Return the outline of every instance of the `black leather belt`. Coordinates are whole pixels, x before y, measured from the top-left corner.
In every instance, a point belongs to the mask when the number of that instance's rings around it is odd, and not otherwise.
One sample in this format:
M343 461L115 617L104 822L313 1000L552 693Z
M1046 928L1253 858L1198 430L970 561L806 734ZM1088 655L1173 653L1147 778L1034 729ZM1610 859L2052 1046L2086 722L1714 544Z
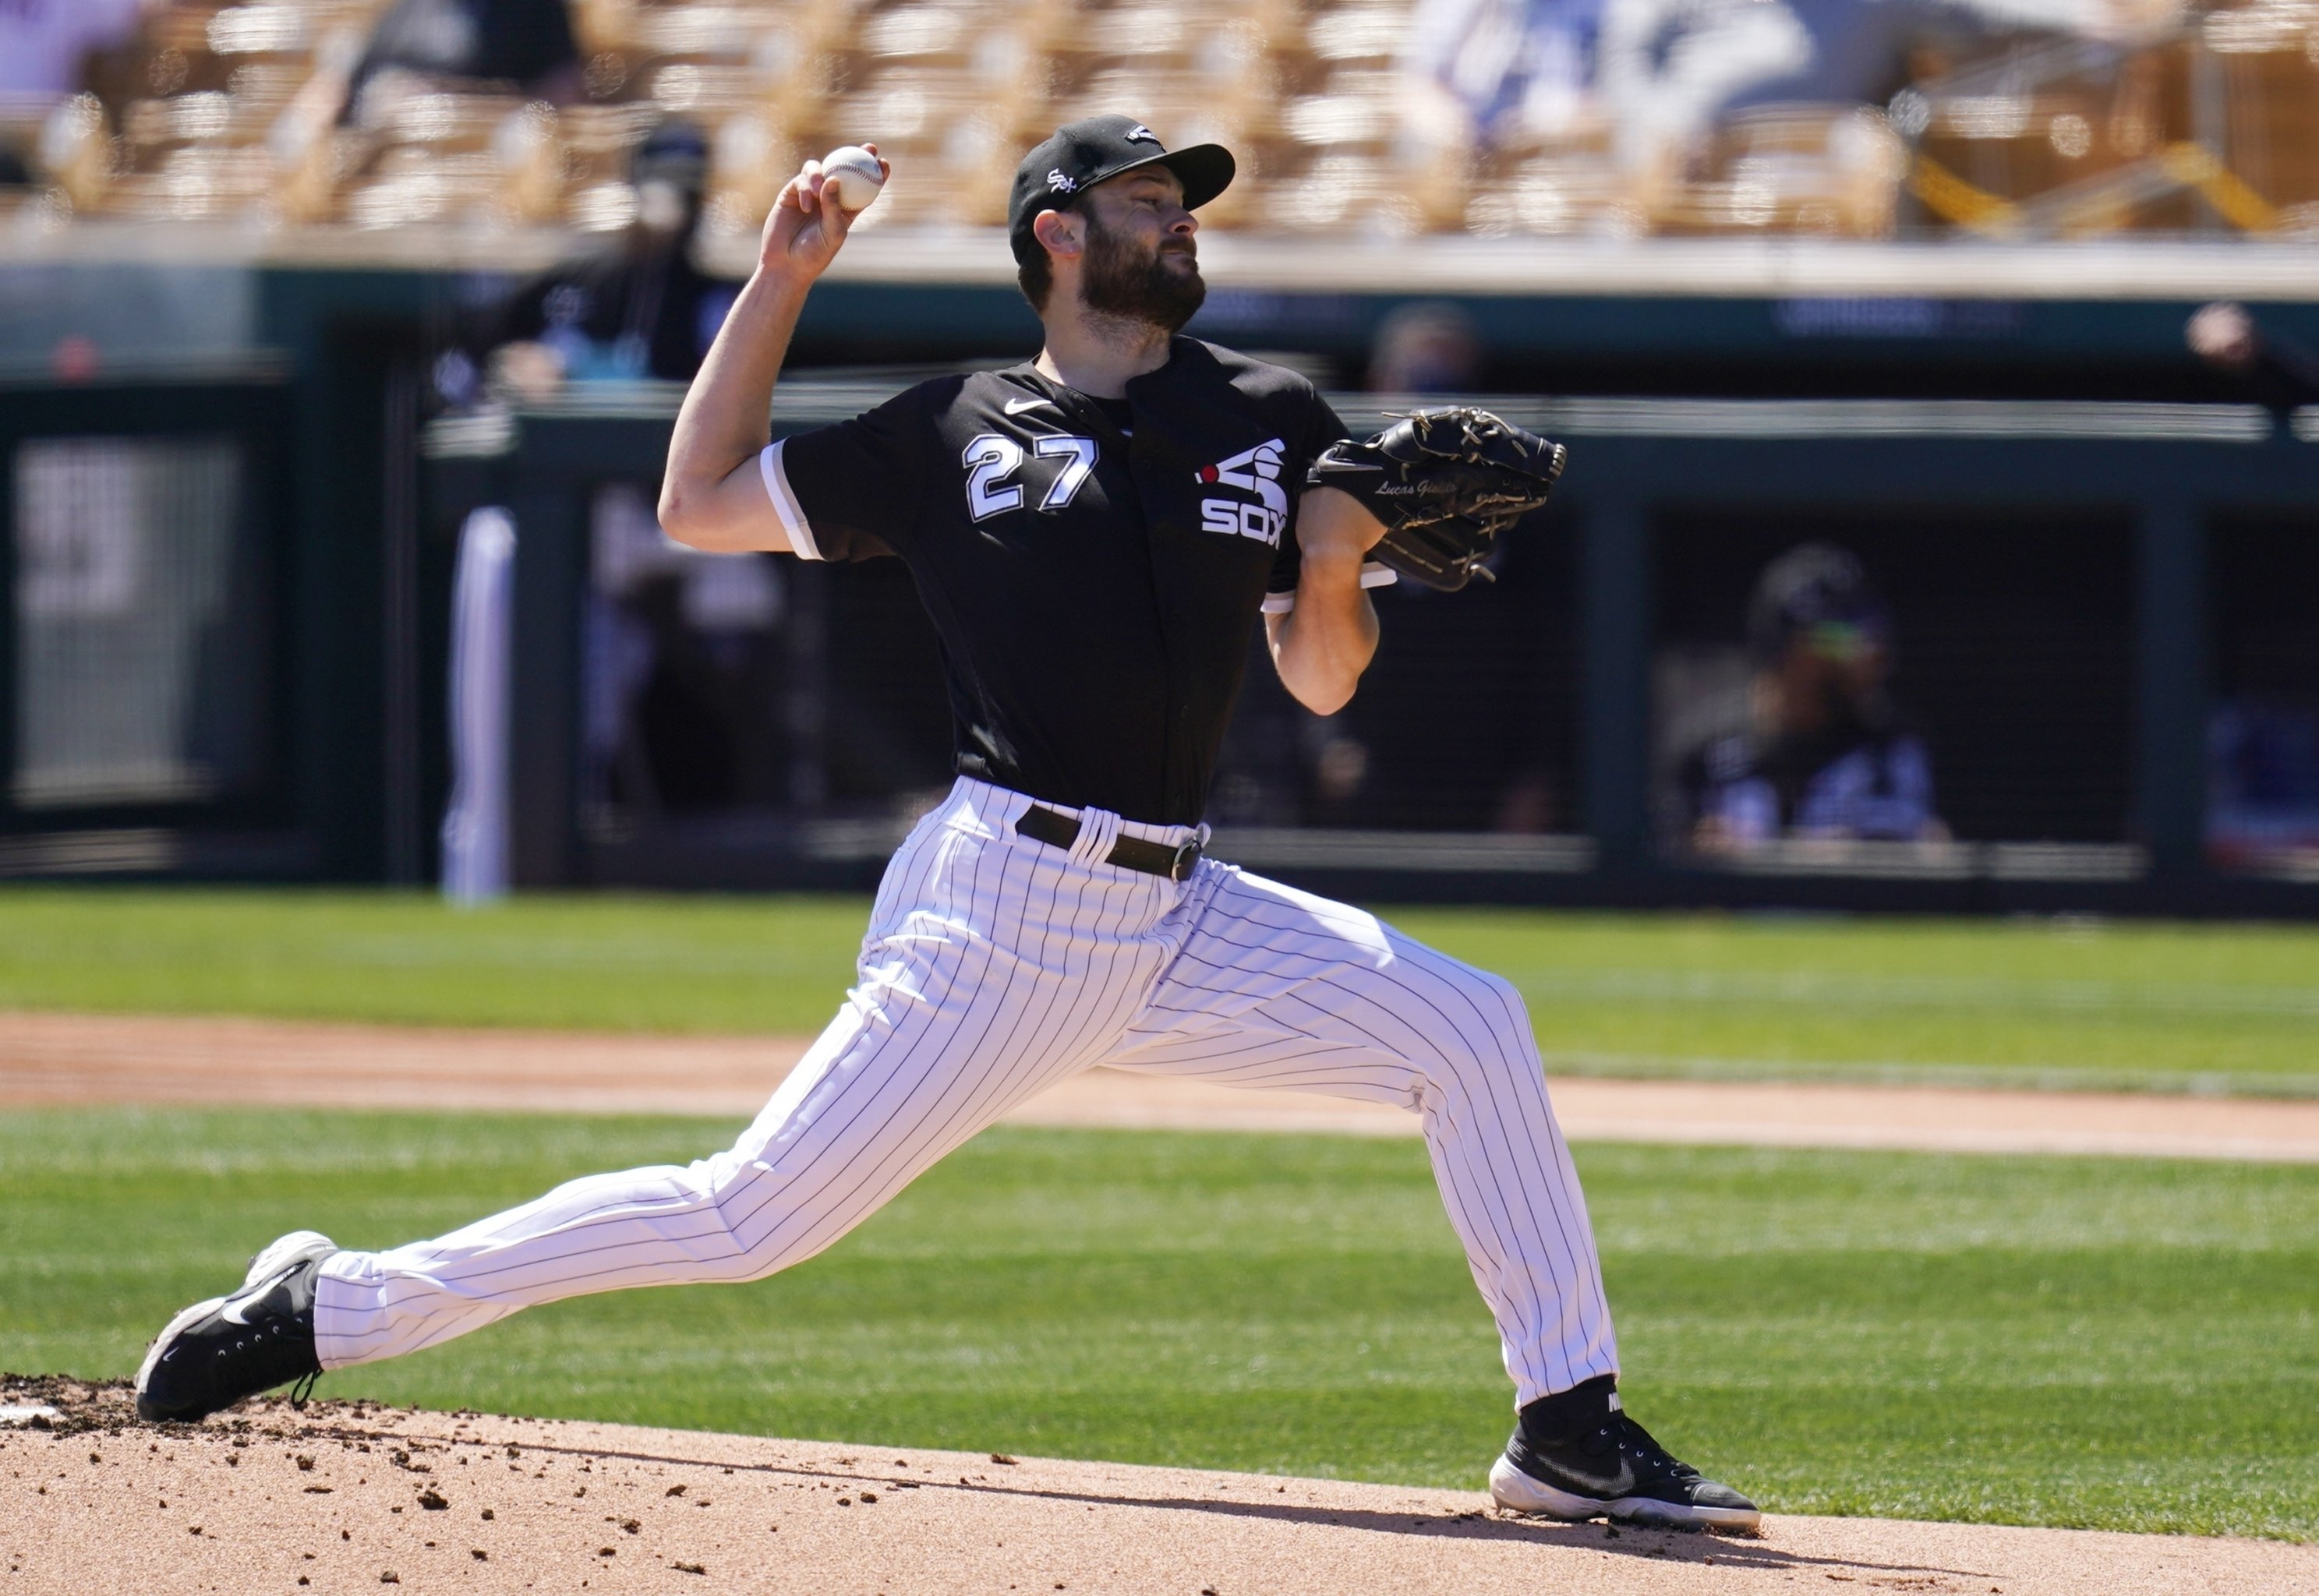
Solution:
M1197 836L1174 846L1123 834L1116 839L1105 862L1178 882L1187 879L1203 850ZM1081 829L1081 821L1034 803L1015 824L1016 834L1066 851L1076 842Z

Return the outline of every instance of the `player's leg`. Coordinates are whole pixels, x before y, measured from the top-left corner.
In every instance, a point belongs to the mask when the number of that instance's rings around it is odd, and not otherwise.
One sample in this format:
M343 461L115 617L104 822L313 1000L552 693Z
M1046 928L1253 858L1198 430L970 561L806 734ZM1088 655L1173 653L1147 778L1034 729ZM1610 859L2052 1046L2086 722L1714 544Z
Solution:
M1407 938L1365 912L1225 867L1205 867L1195 916L1181 951L1106 1064L1257 1089L1307 1091L1393 1105L1418 1114L1446 1209L1498 1327L1522 1423L1492 1481L1502 1502L1532 1510L1744 1527L1755 1518L1745 1499L1669 1458L1619 1410L1615 1339L1583 1192L1553 1111L1525 1005L1510 983Z
M374 1361L447 1341L529 1306L579 1294L645 1285L744 1281L772 1274L825 1249L941 1158L1031 1095L1085 1065L1113 1042L1159 972L1169 944L1150 933L1181 896L1161 878L1090 870L1063 853L992 825L968 794L923 822L889 867L848 1004L733 1148L695 1163L588 1177L441 1237L377 1252L307 1249L293 1263L262 1258L242 1292L189 1310L166 1331L139 1379L140 1401L155 1417L194 1415L310 1371L261 1359L263 1382L203 1373L248 1356L252 1322L274 1326L325 1369Z

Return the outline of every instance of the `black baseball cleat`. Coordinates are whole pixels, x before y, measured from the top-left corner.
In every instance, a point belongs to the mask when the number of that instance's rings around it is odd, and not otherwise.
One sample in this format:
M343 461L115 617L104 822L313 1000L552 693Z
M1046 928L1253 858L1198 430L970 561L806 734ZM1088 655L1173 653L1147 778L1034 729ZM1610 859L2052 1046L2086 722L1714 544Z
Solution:
M1621 1410L1609 1376L1524 1408L1521 1423L1489 1474L1492 1495L1500 1507L1571 1521L1600 1518L1663 1528L1755 1530L1760 1512L1746 1496L1672 1456Z
M136 1410L140 1420L192 1422L260 1392L320 1375L313 1325L315 1284L320 1263L338 1249L328 1237L306 1230L281 1237L254 1258L241 1287L229 1295L195 1303L176 1315L154 1341L135 1379Z

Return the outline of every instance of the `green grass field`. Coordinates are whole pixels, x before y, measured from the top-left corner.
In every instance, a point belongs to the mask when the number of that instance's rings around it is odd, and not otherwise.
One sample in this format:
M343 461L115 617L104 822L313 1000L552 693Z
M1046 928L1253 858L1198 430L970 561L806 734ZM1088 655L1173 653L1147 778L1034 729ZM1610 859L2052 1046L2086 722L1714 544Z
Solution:
M917 1447L948 1446L1476 1486L1511 1418L1494 1344L1415 1143L1338 1139L1000 1130L975 1141L827 1255L759 1285L628 1294L557 1304L401 1363L328 1377L324 1393ZM1620 1322L1631 1404L1680 1453L1753 1489L1775 1510L2319 1537L2319 1168L1591 1146L1579 1150ZM704 1122L97 1110L15 1114L0 1120L0 1367L121 1376L169 1312L237 1278L246 1253L281 1230L309 1223L371 1247L438 1231L588 1169L685 1159L725 1142L734 1127Z
M1741 916L1650 916L1439 909L1391 912L1404 929L1511 978L1524 989L1551 1070L1596 1075L1927 1081L2319 1096L2319 928ZM239 1014L383 1022L690 1032L815 1032L826 1020L849 975L868 906L857 898L551 897L462 915L417 894L0 889L0 1007Z

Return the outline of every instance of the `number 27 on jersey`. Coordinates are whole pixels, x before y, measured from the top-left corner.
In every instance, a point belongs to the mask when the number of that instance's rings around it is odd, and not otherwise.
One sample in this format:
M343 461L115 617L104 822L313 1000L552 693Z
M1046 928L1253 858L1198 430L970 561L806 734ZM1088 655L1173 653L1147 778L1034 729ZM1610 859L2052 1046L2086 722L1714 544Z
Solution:
M976 437L963 451L962 463L969 472L965 489L970 518L978 522L1024 505L1024 488L1014 480L1023 469L1026 455L1019 442L1001 434L987 433ZM1040 437L1033 446L1036 456L1061 461L1038 507L1042 510L1054 511L1069 504L1092 471L1099 455L1096 440L1082 436L1053 435Z

